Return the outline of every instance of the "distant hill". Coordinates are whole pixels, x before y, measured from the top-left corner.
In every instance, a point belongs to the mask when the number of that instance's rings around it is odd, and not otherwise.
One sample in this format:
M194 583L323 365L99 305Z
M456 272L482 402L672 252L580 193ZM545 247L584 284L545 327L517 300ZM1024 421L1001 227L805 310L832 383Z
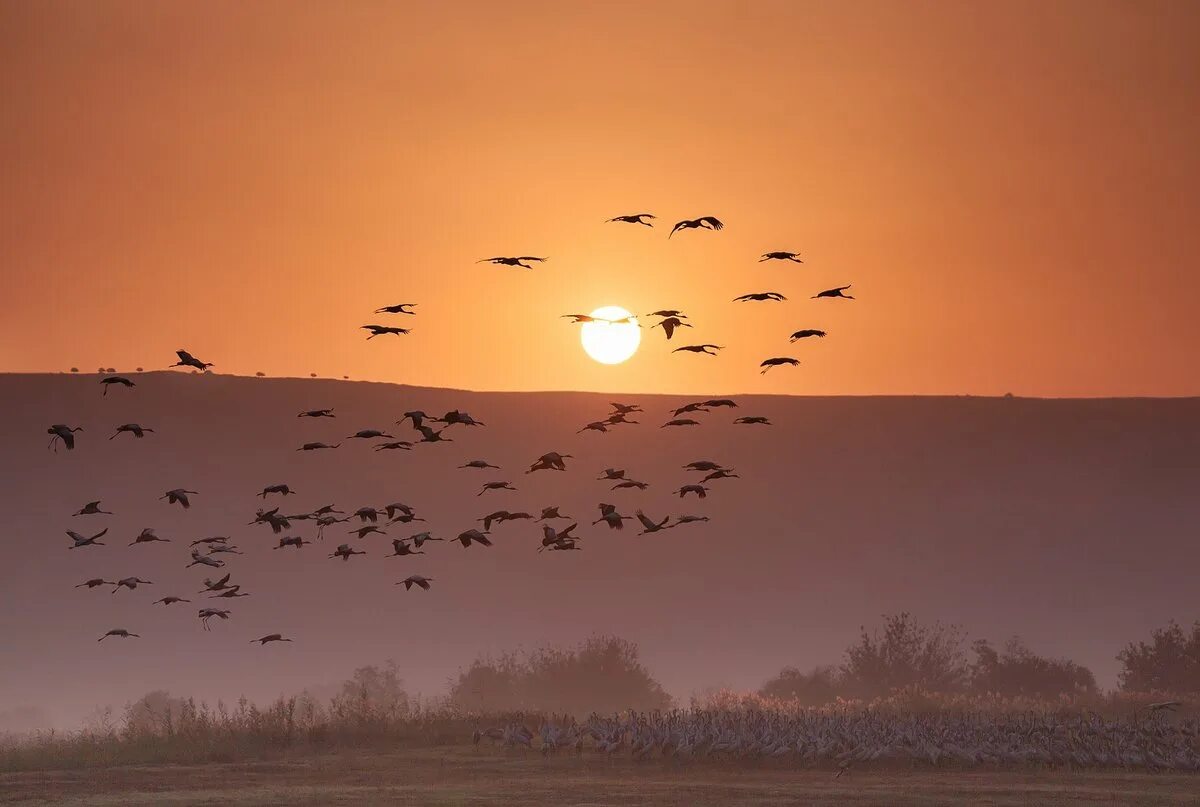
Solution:
M739 396L739 408L696 415L702 426L660 429L684 398L573 393L484 393L341 381L150 373L102 398L97 375L0 375L0 510L7 520L0 571L0 710L35 704L72 721L96 703L124 703L154 688L205 696L267 698L390 656L398 661L412 689L431 694L478 653L612 632L640 643L647 664L677 696L714 684L754 688L783 665L835 662L861 626L897 609L961 624L976 638L1022 634L1036 651L1073 657L1113 684L1119 647L1171 618L1200 617L1200 399L1056 400L928 397L830 398ZM422 558L382 558L388 540L375 535L360 542L339 525L322 544L277 552L269 529L249 526L263 487L281 481L298 491L280 505L289 513L334 503L347 510L399 500L411 504L429 523L392 527L398 538L426 528L451 537L494 509L528 510L554 504L580 520L585 552L537 554L539 527L519 520L496 528L493 549L434 544ZM190 539L228 533L247 554L224 557L251 597L221 602L234 616L204 633L195 616L204 568L185 569ZM454 442L375 453L369 441L344 439L360 428L385 428L400 437L416 434L393 423L409 408L439 413L464 408L487 426L451 428ZM712 520L639 538L635 521L619 532L590 525L602 500L655 516L697 513ZM733 465L743 478L717 481L706 501L680 500L672 491L699 477L680 468L696 458ZM581 425L606 416L610 399L642 405L641 425L577 434ZM131 575L155 581L135 592L74 589L84 578ZM45 428L56 421L84 427L75 452L48 452ZM615 491L595 478L610 465L652 484L645 492ZM65 529L110 528L105 548L69 550ZM566 473L522 471L549 449L574 454ZM200 491L187 512L156 498L175 486ZM415 571L436 579L432 592L408 591L392 583ZM345 563L325 558L343 540L372 553ZM275 631L297 638L292 645L250 646L250 638ZM126 421L155 428L144 440L109 434ZM100 499L116 516L70 517L90 499ZM174 543L125 546L145 526ZM127 627L145 638L95 642L110 627ZM509 479L520 491L475 494L492 479ZM300 409L334 407L335 420L297 419ZM772 427L732 426L734 416L769 415ZM456 469L477 456L504 467L501 472ZM342 445L334 451L296 452L301 443L319 440ZM166 593L191 597L193 604L150 605ZM298 521L294 531L312 537L313 527Z

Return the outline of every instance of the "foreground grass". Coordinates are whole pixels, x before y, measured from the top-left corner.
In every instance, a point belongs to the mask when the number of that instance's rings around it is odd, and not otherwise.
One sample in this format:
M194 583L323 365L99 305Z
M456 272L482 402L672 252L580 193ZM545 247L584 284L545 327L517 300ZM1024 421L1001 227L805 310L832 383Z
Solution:
M626 758L610 760L594 755L543 758L537 753L456 747L392 752L356 752L285 758L272 762L136 766L0 774L0 805L89 805L131 807L143 805L220 805L226 807L269 805L334 805L367 804L546 806L657 805L707 807L722 805L1095 805L1179 805L1200 803L1200 776L1060 770L970 771L916 769L854 770L837 780L830 770L803 770L767 763L743 765L713 762L679 765L668 761L634 762Z

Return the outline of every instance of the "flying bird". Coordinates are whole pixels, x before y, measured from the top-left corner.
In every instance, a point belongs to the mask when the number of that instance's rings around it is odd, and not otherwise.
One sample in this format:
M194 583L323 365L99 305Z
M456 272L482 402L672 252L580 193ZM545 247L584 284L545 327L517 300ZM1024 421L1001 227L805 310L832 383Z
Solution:
M655 215L648 213L639 213L641 214L624 215L618 216L608 219L605 223L619 222L644 225L648 227L653 227L653 225L643 219L656 219Z
M701 499L706 498L708 489L702 485L696 484L687 484L678 489L678 494L681 499L685 497L687 493L692 493Z
M724 225L721 221L712 216L705 216L700 218L691 220L683 220L676 223L669 234L668 239L677 231L691 229L704 229L719 230L723 229Z
M760 367L763 368L759 373L764 374L774 367L787 365L788 366L799 366L800 362L797 359L789 357L776 357L767 359L760 363Z
M103 391L102 396L106 397L109 388L114 385L120 385L130 389L137 385L131 380L122 376L109 376L99 380L103 387Z
M607 503L602 503L598 505L601 514L600 518L593 522L593 525L603 522L607 524L610 529L615 529L619 530L623 529L623 521L632 519L634 517L623 516L618 513L615 506Z
M687 316L680 310L671 309L669 310L661 310L651 313L645 316L651 317L655 316L659 317L668 318L687 319Z
M433 420L431 417L421 410L412 410L414 411L405 412L403 416L400 420L396 421L396 425L400 425L406 420L411 420L414 429L419 430L424 420L428 419Z
M287 484L276 484L265 487L260 494L260 498L265 498L269 494L279 494L285 496L290 495L294 493ZM260 513L260 516L264 516L268 514Z
M69 547L71 549L87 546L103 546L107 545L97 539L106 535L108 528L105 529L89 537L86 537L72 530L65 531L73 541L73 546Z
M822 291L812 297L812 299L823 298L829 298L856 299L852 296L844 293L847 289L851 288L851 284L846 286L838 287Z
M718 355L715 351L723 349L723 346L719 346L714 344L703 344L701 345L692 345L682 346L673 350L672 352L683 352L702 353L708 355L714 356Z
M47 434L51 434L51 439L48 445L48 449L53 448L57 453L57 444L61 441L68 450L73 450L75 446L75 442L74 433L83 431L82 427L73 427L63 424L54 424L47 429Z
M160 500L167 499L169 504L179 503L185 510L190 508L190 502L189 495L198 495L198 492L184 489L174 489L168 491L158 498Z
M258 642L261 646L265 646L265 644L273 642L292 642L292 638L284 638L280 633L275 633L251 640L250 643Z
M366 535L375 534L386 535L386 532L376 525L372 524L372 525L363 526L349 531L351 534L355 534L359 539L363 539Z
M675 329L681 327L693 327L692 325L683 321L676 317L669 317L662 320L651 327L663 327L667 340L671 340Z
M552 506L543 508L540 516L537 521L560 519L568 519L571 517L560 514L558 506Z
M131 591L135 590L140 585L152 585L152 581L145 580L137 577L127 577L116 581L115 586L112 592L114 594L122 588L126 588Z
M418 431L422 434L422 440L418 442L453 442L452 438L446 438L441 436L447 427L437 431L428 426L423 425L418 427Z
M105 585L115 585L115 581L110 581L100 578L92 578L73 587L86 587L90 589Z
M335 418L332 407L327 409L319 409L307 410L298 414L297 417L320 418Z
M335 449L339 447L340 443L331 445L323 442L307 442L295 450L300 451L311 451L327 449Z
M708 402L692 402L694 403L689 403L672 411L672 414L677 417L681 415L696 412L708 412Z
M682 467L686 470L699 471L708 471L719 470L723 468L721 465L712 461L704 460L689 463Z
M513 491L518 490L512 486L508 481L492 481L484 484L479 492L476 496L481 496L490 490L506 490Z
M182 349L175 351L179 360L169 367L182 366L191 367L202 372L215 364L207 362L202 362L187 351Z
M417 551L403 539L392 539L393 553L384 557L387 557L426 554L424 551Z
M719 479L736 478L740 478L739 475L730 470L722 469L716 469L707 474L701 481L701 483Z
M433 578L429 578L419 575L412 575L401 581L398 582L394 585L404 585L406 590L410 590L414 585L426 591L430 590L430 583L433 582Z
M411 540L415 548L419 549L426 542L434 541L439 542L446 540L440 537L433 537L431 533L427 531L423 532L412 535L409 540Z
M375 313L381 313L400 314L415 315L415 312L407 309L415 307L416 303L404 303L381 307L373 312Z
M304 540L301 536L285 536L280 538L277 546L272 549L277 549L291 547L300 548L307 543L312 543Z
M544 262L549 258L532 256L520 256L518 257L495 257L478 260L477 263L484 262L488 262L493 264L532 269L533 267L525 263L525 261Z
M644 482L633 480L622 480L610 488L613 490L635 488L639 490L644 490L649 487L649 484Z
M459 534L454 540L460 542L464 548L468 548L473 543L478 543L488 547L492 546L492 543L485 534L476 529L472 528Z
M148 427L144 427L139 424L133 423L119 425L112 436L110 436L109 440L115 439L120 433L132 433L136 438L140 439L144 437L146 433L153 433L154 429Z
M551 525L543 525L543 538L539 552L559 544L573 542L578 539L570 534L578 525L573 523L561 531L556 531Z
M645 411L638 405L632 405L614 402L611 402L610 405L613 409L615 413L626 415Z
M585 431L594 431L602 433L607 433L609 424L602 421L596 421L588 424L581 428L577 433L581 433Z
M803 263L798 253L786 251L775 251L762 254L758 262L772 260L781 260L790 261L798 263Z
M485 460L479 459L475 459L457 467L461 469L469 468L478 469L499 469L499 467L489 463Z
M794 332L789 338L789 342L795 342L802 339L813 337L822 338L827 335L826 331L814 329L802 329Z
M626 471L622 469L606 468L597 479L599 481L609 481L622 480L626 478Z
M209 593L221 591L229 588L228 583L232 574L227 573L222 577L215 581L207 578L203 581L204 589L197 593Z
M328 556L331 559L336 557L340 557L344 561L348 560L351 555L362 555L367 553L365 551L355 550L347 544L341 544L333 553Z
M675 523L670 526L675 527L685 524L699 522L707 522L711 519L707 516L687 515L682 515L677 518Z
M370 331L370 335L367 337L367 341L381 335L395 335L399 336L409 334L412 330L393 326L385 326L374 324L360 326L360 329Z
M201 620L204 631L212 630L209 623L212 618L218 618L223 621L228 620L231 611L213 608L204 608L198 610L198 618Z
M764 416L744 416L733 420L734 424L747 425L772 425L769 419Z
M126 629L120 628L110 630L97 640L102 641L110 636L124 638L141 638L137 633L132 633Z
M96 501L89 502L72 516L76 516L98 514L106 514L111 515L111 512L100 509L101 502L98 500Z
M571 454L561 454L557 452L548 452L537 459L525 473L531 473L542 470L549 470L566 471L564 459L573 458Z
M666 528L667 524L670 518L665 516L661 521L656 522L646 516L642 510L637 510L636 513L637 518L643 526L643 530L638 534L641 535L660 531Z
M668 421L659 428L685 426L693 426L700 425L699 421L688 418L679 418Z
M161 604L169 606L170 605L182 602L190 604L191 600L176 596L167 596L155 601L151 604Z
M761 292L759 293L751 293L742 295L734 299L735 302L742 301L784 301L788 298L777 292Z
M195 565L205 565L214 568L220 568L224 566L224 562L220 560L204 555L197 549L193 549L191 553L192 562L187 565L187 569Z
M128 546L139 544L153 542L170 542L170 540L157 536L153 528L144 528L141 532Z

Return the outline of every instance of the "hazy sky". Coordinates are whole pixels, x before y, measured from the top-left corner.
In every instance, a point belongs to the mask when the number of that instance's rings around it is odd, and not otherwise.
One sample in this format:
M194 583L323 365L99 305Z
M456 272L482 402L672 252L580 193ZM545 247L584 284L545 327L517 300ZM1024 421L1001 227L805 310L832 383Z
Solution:
M1045 395L1200 395L1196 372L1200 173L1200 6L1193 3L645 3L2 2L0 13L0 291L0 370L162 367L184 346L227 372L336 375L468 388L819 393L1015 393ZM613 303L641 312L683 307L698 327L683 338L730 346L720 358L669 354L658 330L628 364L606 368L583 356L576 328L557 316ZM680 233L600 222L614 214L654 211L660 224L712 213L728 223L725 231ZM363 341L376 306L418 301L412 336ZM493 254L550 255L534 272L473 263ZM770 289L790 296L787 304L733 305L734 295ZM809 301L811 293L853 282L857 302ZM801 250L805 265L755 263L762 251ZM795 354L804 365L759 376L758 361ZM788 346L790 331L811 327L830 331L822 342Z

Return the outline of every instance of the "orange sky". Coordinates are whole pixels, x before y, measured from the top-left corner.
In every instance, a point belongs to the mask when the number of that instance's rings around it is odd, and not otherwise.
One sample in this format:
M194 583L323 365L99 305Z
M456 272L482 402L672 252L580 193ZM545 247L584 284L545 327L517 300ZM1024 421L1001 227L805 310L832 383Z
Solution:
M0 292L0 371L164 367L183 346L227 372L340 376L481 389L768 392L805 394L948 393L1059 395L1198 395L1200 187L1200 6L1188 3L293 3L0 3L0 7ZM719 358L671 354L656 330L631 362L610 368L588 360L562 314L606 305L685 308L697 327L682 338L730 346ZM418 301L411 337L365 340L359 327L379 304ZM667 220L715 214L727 230L677 234L601 222L612 215L645 211ZM473 263L496 254L550 255L534 273ZM770 289L790 296L788 304L733 305L732 296ZM809 301L812 292L852 282L859 301ZM805 265L755 263L761 251L799 249ZM760 359L795 354L804 364L758 375ZM820 343L786 344L791 330L813 327L830 332Z

